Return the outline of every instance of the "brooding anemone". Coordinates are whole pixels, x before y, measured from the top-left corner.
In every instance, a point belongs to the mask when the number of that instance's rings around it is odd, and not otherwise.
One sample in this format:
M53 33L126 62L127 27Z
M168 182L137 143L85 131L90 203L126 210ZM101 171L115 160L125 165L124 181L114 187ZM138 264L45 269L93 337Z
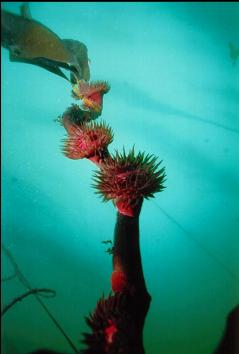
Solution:
M89 83L82 80L81 80L76 83L78 84L73 85L72 94L75 99L82 100L82 109L91 112L94 119L100 115L102 110L103 102L103 95L109 91L110 87L108 83L104 81L100 81L94 82Z
M107 147L113 140L113 134L112 130L108 125L103 122L101 123L92 122L88 124L85 123L79 126L73 126L69 135L64 141L63 152L68 158L75 159L89 158L91 160L96 163L101 163L103 159L109 155Z
M59 117L58 121L62 124L69 134L75 129L75 126L80 126L84 123L90 121L92 118L91 112L85 111L81 109L78 105L74 104L71 105L71 106L66 109L62 116Z
M98 302L95 311L85 320L93 332L90 334L83 333L85 339L81 341L86 344L88 348L81 351L80 353L89 354L113 354L117 353L128 354L132 354L132 343L136 335L136 328L132 319L131 310L133 302L133 298L129 294L126 293L122 294L116 294L107 298L102 297Z
M127 156L124 149L122 154L116 152L115 156L108 159L105 162L100 171L95 173L94 179L96 183L94 186L99 191L95 192L102 196L104 202L112 199L118 210L122 214L130 216L134 216L138 203L143 198L147 198L154 197L154 193L162 191L164 187L163 183L165 180L165 168L158 169L161 162L156 163L157 157L147 154L139 152L136 156L133 147Z

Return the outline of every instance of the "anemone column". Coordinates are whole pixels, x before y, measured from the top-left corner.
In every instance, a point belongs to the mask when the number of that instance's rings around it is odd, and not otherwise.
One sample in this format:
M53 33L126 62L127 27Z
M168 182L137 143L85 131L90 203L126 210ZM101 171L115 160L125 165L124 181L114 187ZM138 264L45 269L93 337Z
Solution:
M114 236L113 261L113 271L111 279L111 283L114 294L99 300L93 313L86 320L93 332L89 334L85 333L83 342L87 344L87 348L81 351L82 354L145 354L143 343L143 329L145 320L150 304L151 298L146 288L141 260L139 236L139 215L143 199L141 198L134 212L134 216L131 217L118 212Z
M143 342L143 329L145 318L149 308L151 297L147 290L144 278L140 252L139 231L139 213L135 216L131 217L122 214L118 212L117 215L114 238L113 267L113 271L111 279L112 290L116 292L121 292L126 295L126 302L128 302L128 311L135 330L133 332L129 331L130 339L130 345L129 352L134 353L144 353ZM140 206L141 208L142 201L141 200Z

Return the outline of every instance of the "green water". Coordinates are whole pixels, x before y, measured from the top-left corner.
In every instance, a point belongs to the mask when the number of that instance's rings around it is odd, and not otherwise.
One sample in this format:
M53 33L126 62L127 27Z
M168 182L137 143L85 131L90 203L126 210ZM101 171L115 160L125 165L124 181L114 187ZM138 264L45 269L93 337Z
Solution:
M30 3L32 16L63 38L77 39L87 44L91 66L91 80L108 80L112 88L105 97L102 117L113 129L115 136L109 150L128 149L135 145L135 150L154 154L162 159L167 173L166 189L152 200L144 202L140 223L142 259L148 290L153 298L145 325L144 338L146 354L211 354L222 334L226 315L239 301L239 83L239 60L233 65L229 50L228 41L239 47L239 3L233 3L62 3ZM97 168L87 160L74 161L66 158L60 151L61 141L65 136L65 130L54 121L72 102L71 88L68 82L36 66L10 62L7 49L2 49L2 242L11 252L21 271L33 287L55 289L56 298L42 299L79 349L81 333L88 330L84 319L94 308L99 297L110 292L111 258L105 251L106 247L100 242L112 238L116 214L113 203L103 204L92 188L92 172ZM71 354L72 350L36 300L31 296L12 307L2 320L2 354L24 354L41 346ZM26 290L18 278L2 282L2 307ZM2 278L11 275L14 270L6 255L2 252ZM19 14L19 3L4 2L1 7Z

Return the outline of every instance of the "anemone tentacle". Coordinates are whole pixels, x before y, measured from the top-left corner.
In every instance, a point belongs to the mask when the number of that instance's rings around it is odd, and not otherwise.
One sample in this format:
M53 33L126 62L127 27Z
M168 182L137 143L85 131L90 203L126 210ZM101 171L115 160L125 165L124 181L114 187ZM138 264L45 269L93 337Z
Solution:
M163 184L166 176L165 172L165 168L158 169L162 161L157 162L157 157L140 152L136 155L133 147L127 155L123 148L123 153L116 152L115 156L111 156L102 167L100 171L95 172L93 179L95 183L93 186L97 189L96 193L100 195L104 201L113 200L116 206L120 204L124 209L130 206L134 208L140 199L141 198L153 198L155 193L162 191L165 188Z
M69 158L74 159L78 159L94 157L95 155L99 155L103 153L107 148L109 144L113 141L113 132L109 125L104 122L99 123L95 122L88 123L84 123L79 126L73 125L71 129L71 132L67 138L63 140L64 144L62 149L64 154Z

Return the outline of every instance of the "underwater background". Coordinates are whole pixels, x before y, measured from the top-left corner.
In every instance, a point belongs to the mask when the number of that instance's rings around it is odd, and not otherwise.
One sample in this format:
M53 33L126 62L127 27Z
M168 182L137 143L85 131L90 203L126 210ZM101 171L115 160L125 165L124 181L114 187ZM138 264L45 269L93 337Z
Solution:
M115 137L108 150L129 150L134 144L136 151L145 151L162 159L167 173L166 189L151 200L144 202L140 220L141 249L145 278L152 301L144 329L144 341L146 354L211 354L222 334L227 314L239 301L239 64L230 57L229 42L239 47L239 3L139 3L35 2L29 4L33 18L47 26L60 37L79 40L87 45L91 66L91 80L107 80L111 86L110 92L105 96L102 116L98 120L103 119L112 127ZM36 66L10 62L8 50L1 48L2 128L2 242L10 251L23 274L34 288L48 288L56 290L56 297L43 300L78 348L83 348L81 333L88 331L84 318L94 309L100 296L109 293L112 262L102 241L112 239L116 214L116 210L111 202L103 204L92 187L92 176L95 166L87 160L69 160L59 150L66 132L55 120L74 100L71 96L71 86L67 81ZM23 354L35 349L44 347L71 354L72 349L32 295L9 310L2 319L2 354ZM2 307L27 289L15 278L2 283ZM2 278L12 275L14 270L6 254L2 252ZM2 8L18 14L20 2L2 2Z

